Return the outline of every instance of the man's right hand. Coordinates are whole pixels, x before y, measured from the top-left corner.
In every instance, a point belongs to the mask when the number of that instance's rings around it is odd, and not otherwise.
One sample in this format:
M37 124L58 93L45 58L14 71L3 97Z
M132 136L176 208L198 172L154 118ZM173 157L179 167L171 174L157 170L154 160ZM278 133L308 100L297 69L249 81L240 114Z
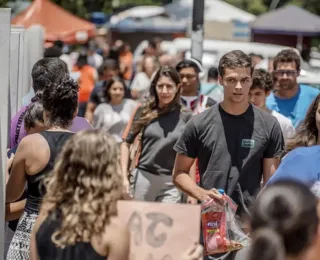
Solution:
M223 198L222 194L220 194L218 190L214 189L210 190L202 190L198 199L202 202L207 201L213 199L222 200Z

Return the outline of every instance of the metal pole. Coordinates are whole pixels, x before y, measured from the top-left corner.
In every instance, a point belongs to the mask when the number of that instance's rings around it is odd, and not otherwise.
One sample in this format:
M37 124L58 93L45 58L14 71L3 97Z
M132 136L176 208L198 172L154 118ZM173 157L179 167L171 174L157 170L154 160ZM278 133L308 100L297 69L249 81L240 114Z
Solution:
M192 38L191 51L191 56L201 62L202 61L203 49L204 28L204 0L194 0L193 3L192 33L191 40Z
M297 43L296 47L300 52L301 53L303 49L303 35L299 34L297 37Z
M280 1L281 0L272 0L272 1L269 7L269 11L276 9Z

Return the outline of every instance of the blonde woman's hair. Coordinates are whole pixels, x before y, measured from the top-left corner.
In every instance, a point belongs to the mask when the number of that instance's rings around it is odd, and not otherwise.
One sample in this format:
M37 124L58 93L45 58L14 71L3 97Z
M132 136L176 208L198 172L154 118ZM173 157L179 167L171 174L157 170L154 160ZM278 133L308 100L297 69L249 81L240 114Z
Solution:
M53 172L45 181L46 193L43 203L45 206L48 214L58 214L61 224L52 236L52 240L58 247L63 248L69 245L73 245L78 242L90 242L93 235L102 233L106 225L109 223L110 217L117 214L116 205L117 201L123 197L123 189L120 162L120 155L119 148L113 137L98 130L86 130L76 134L70 139L66 143L57 159Z

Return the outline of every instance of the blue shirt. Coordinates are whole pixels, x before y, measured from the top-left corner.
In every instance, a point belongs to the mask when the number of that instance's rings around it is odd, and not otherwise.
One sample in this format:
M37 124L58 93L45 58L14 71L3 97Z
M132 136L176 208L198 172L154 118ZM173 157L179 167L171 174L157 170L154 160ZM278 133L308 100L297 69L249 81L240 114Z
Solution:
M209 97L219 103L219 102L223 101L224 97L224 90L222 86L217 83L202 83L200 87L200 93Z
M280 180L294 180L303 183L311 188L312 191L320 198L320 185L319 187L320 179L320 169L319 165L320 159L320 144L315 146L307 147L299 147L288 153L282 160L280 165L274 174L269 180L266 185L271 184Z
M320 92L320 91L316 89L306 85L299 85L299 90L297 94L293 97L289 99L283 99L275 96L272 92L267 99L267 106L270 110L274 110L280 113L291 120L294 126L297 127L304 119L306 115L308 108L315 98Z

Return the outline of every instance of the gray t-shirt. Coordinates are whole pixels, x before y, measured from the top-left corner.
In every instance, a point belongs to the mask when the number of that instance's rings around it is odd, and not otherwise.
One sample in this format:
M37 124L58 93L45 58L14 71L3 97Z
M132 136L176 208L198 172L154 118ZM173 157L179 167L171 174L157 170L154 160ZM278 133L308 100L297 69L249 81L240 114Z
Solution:
M173 169L176 153L173 148L179 137L182 133L187 122L192 115L192 112L184 112L178 109L166 114L161 115L157 118L149 123L144 130L142 138L142 150L137 168L146 171L150 173L159 175L160 174L171 175ZM131 128L125 140L128 144L133 142L137 134ZM141 108L136 112L135 120L139 119L139 115L141 112Z
M208 190L213 188L224 189L229 196L239 205L239 210L251 205L254 196L260 187L263 170L263 158L273 158L279 156L283 150L284 142L282 132L279 124L276 118L250 105L246 112L237 116L229 114L223 110L219 104L218 104L198 115L194 116L187 124L183 133L180 137L174 148L177 153L186 155L191 158L198 158L198 164L200 179L200 186Z
M138 104L134 100L128 99L124 99L122 103L118 105L113 105L105 103L99 104L94 113L93 124L93 128L103 129L110 134L115 138L117 142L122 142L122 136L126 126L128 123L132 113Z

